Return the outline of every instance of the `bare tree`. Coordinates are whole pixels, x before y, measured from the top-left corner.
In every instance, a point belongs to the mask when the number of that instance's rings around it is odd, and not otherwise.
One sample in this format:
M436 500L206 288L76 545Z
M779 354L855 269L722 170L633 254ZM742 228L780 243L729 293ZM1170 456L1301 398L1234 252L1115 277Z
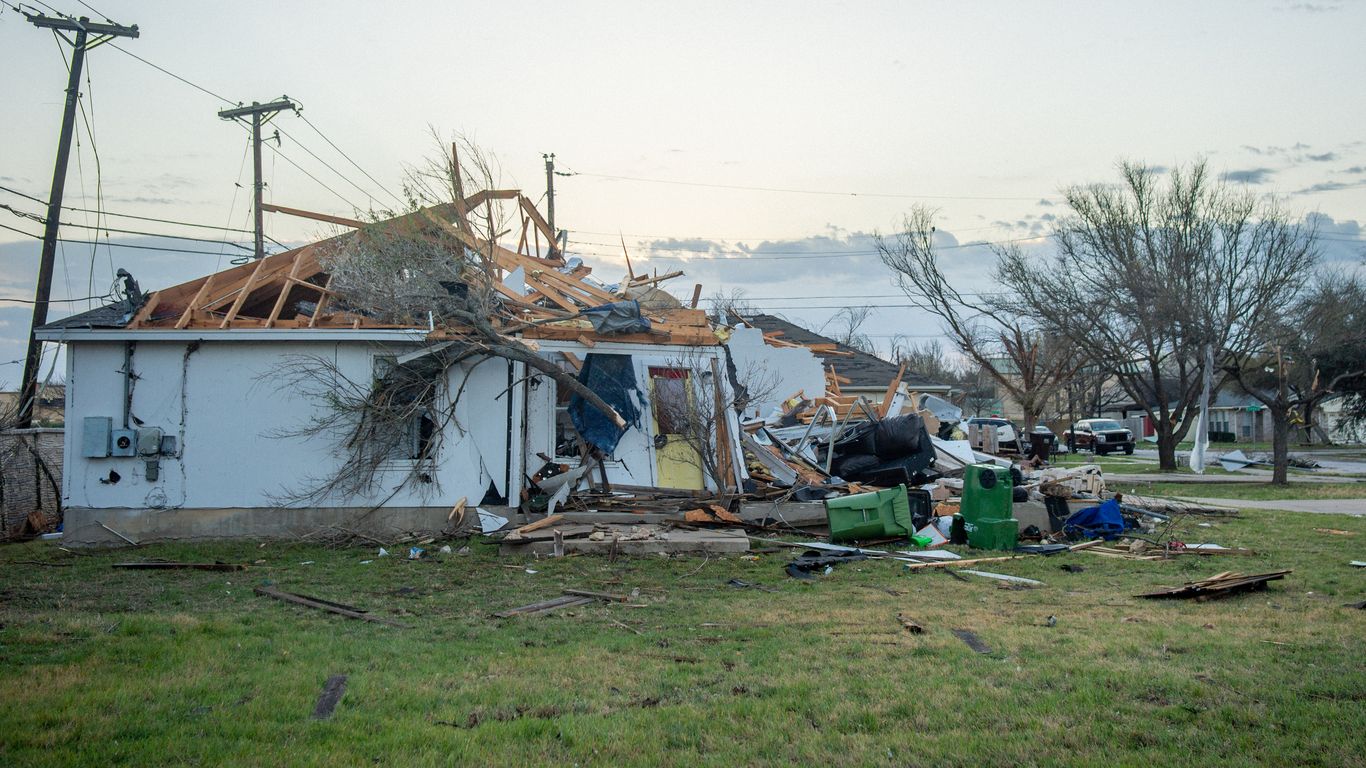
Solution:
M751 304L746 297L746 292L744 288L735 287L728 289L717 289L705 300L711 309L710 313L719 323L728 324L734 322L736 316L744 317L759 314L758 309Z
M868 305L855 307L845 307L839 310L821 326L818 332L825 334L830 327L830 338L836 342L850 348L871 354L877 349L871 337L861 330L874 308Z
M913 305L938 317L944 332L968 360L991 378L1000 392L1006 393L1021 406L1025 431L1032 429L1056 392L1072 376L1080 363L1072 348L1029 313L1019 313L1011 307L990 298L974 302L948 282L934 245L934 210L916 204L905 217L902 230L890 240L879 235L876 240L881 259L895 274L896 281Z
M729 422L730 413L741 414L752 403L769 399L777 387L777 374L760 365L751 366L727 373L727 366L712 366L714 359L693 355L670 362L669 368L700 373L680 380L687 388L686 396L669 398L656 395L652 403L658 418L668 426L661 424L662 432L681 440L689 446L688 457L678 456L679 460L695 465L717 489L734 485L731 467L724 459L729 455L733 462L737 457L729 452L735 449L736 437ZM718 382L711 374L713 370L724 380Z
M1313 226L1292 223L1276 203L1237 190L1212 178L1203 160L1186 169L1173 169L1164 185L1154 170L1128 161L1120 165L1122 183L1075 186L1063 190L1072 213L1054 224L1057 254L1052 260L1030 259L1016 247L1001 251L996 278L1010 292L1018 309L1046 319L1048 328L1113 375L1128 395L1146 411L1156 433L1161 468L1176 469L1176 447L1193 422L1202 384L1207 346L1218 356L1240 356L1259 346L1259 322L1285 295L1288 287L1306 278L1315 261Z
M1362 286L1355 277L1331 271L1295 302L1274 308L1264 322L1264 345L1241 354L1229 354L1223 367L1237 382L1242 390L1265 406L1273 424L1273 484L1287 483L1289 438L1292 417L1299 408L1308 434L1313 412L1324 399L1340 391L1340 387L1366 375L1366 335Z
M937 339L917 342L904 335L897 335L892 339L890 361L898 365L905 363L908 370L933 381L942 383L955 384L962 378L963 372L957 362L949 358L941 342Z
M389 324L430 326L443 336L422 354L357 378L324 357L292 356L263 376L279 386L302 392L320 405L316 414L302 425L278 434L295 437L326 436L337 441L342 459L333 473L312 479L282 495L288 501L320 500L328 496L375 492L385 463L406 449L416 461L393 492L413 482L427 482L445 427L451 424L465 385L450 388L451 370L460 365L468 369L492 358L521 363L549 377L624 428L624 419L596 393L512 334L529 326L496 290L495 247L501 232L496 195L483 195L484 215L467 217L466 202L495 185L496 166L468 142L456 141L452 149L461 152L460 161L433 159L409 171L405 190L416 212L403 217L369 224L351 236L332 239L319 258L328 275L335 307ZM446 193L459 218L456 226L427 208ZM554 316L570 316L569 312L544 310Z

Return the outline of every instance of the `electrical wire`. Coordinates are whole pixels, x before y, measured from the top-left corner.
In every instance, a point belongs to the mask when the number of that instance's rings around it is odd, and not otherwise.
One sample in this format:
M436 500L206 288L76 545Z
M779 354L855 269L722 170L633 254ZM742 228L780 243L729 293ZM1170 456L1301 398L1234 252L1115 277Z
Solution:
M105 294L98 296L89 296L80 298L62 299L48 299L46 303L71 303L94 300L101 300L111 298L114 294ZM35 300L7 297L0 297L0 302L14 302L32 305L39 303Z
M382 184L357 163L328 137L299 110L295 112L304 123L314 130L322 139L368 179L397 202L402 207L407 205L402 199L392 193L386 186Z
M199 242L214 244L222 243L221 239L214 239L145 231L114 228L70 222L59 222L60 227L72 227L97 231L105 234L114 233ZM6 210L19 217L28 219L46 225L46 218L32 213L16 209L6 204L0 204L0 209ZM252 250L244 245L233 243L227 244L247 250Z
M289 164L352 208L354 210L359 211L364 209L356 205L303 168L283 153L278 148L265 144L273 152Z
M254 230L246 229L239 229L207 224L203 224L153 217L106 211L101 211L102 215L109 217L123 218L181 226L219 231L228 231L252 234ZM40 204L45 206L49 203L42 199L5 186L0 184L1 190ZM98 213L94 210L75 206L62 205L61 210L89 213Z

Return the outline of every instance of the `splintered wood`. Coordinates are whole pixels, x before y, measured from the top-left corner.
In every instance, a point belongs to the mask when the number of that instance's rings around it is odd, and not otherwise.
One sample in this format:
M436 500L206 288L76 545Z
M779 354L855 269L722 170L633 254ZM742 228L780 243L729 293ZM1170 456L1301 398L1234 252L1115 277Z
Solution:
M1269 581L1281 579L1294 571L1282 570L1259 574L1247 575L1235 572L1223 572L1202 580L1188 583L1180 587L1136 595L1140 597L1158 599L1194 599L1200 601L1225 598L1238 593L1257 590L1265 590Z

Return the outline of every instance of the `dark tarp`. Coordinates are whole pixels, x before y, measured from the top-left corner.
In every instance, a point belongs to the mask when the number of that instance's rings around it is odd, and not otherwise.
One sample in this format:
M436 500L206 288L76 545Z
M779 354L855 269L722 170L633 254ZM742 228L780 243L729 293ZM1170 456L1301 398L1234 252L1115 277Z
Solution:
M651 326L649 320L642 317L639 302L635 300L624 300L581 310L581 315L590 321L595 333L606 335L649 332Z
M641 413L637 403L637 389L632 358L628 355L588 353L577 379L615 409L628 425L638 426ZM612 454L625 430L619 429L611 419L575 393L570 399L568 410L574 426L581 437L607 455Z

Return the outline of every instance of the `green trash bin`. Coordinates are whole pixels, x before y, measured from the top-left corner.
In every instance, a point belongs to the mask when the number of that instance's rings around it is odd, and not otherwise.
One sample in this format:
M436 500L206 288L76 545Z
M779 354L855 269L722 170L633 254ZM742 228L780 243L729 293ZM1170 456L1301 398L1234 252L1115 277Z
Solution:
M1009 550L1016 546L1018 538L1018 521L1012 517L1013 494L1010 470L991 464L974 464L965 468L963 494L960 510L970 547L982 549Z
M910 508L905 485L895 488L828 499L824 501L832 542L894 537L909 537L913 532Z

